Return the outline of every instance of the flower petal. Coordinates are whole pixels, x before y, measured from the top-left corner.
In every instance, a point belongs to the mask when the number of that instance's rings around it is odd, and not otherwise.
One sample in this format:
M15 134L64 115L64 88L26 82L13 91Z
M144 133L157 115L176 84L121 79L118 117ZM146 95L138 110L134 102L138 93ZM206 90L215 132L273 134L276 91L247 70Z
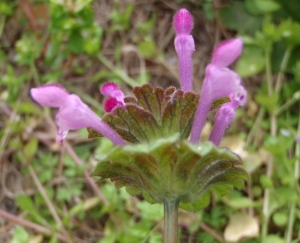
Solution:
M232 63L238 58L241 53L243 45L243 42L241 38L237 38L235 39L227 40L218 45L213 54L212 61L211 63L219 67L226 67Z
M175 32L176 30L177 35L184 34L190 34L194 24L192 15L190 14L188 10L184 9L180 9L175 15L173 19L173 25Z
M111 112L115 107L119 105L123 105L122 103L118 101L114 98L113 97L109 97L105 99L104 104L104 110L107 112Z
M238 75L233 71L230 70L226 68L219 68L216 66L212 64L211 64L207 66L206 70L206 74L201 94L201 99L209 99L212 101L216 99L221 98L235 92L239 89L240 85L240 79Z
M235 110L229 103L229 105L226 103L220 108L215 117L215 121L214 126L209 138L209 141L213 142L217 147L220 144L221 140L224 135L226 129L228 129L233 120L235 116Z
M56 116L56 122L59 128L58 137L58 141L60 141L65 137L68 130L75 130L90 127L97 131L108 138L116 145L124 145L126 144L122 138L110 127L106 124L92 111L90 109L87 105L85 105L77 95L71 94L73 95L69 95L68 104L59 110Z
M117 84L111 82L103 84L100 90L101 94L106 96L115 98L118 101L124 105L125 105L124 100L124 95L122 91L120 89Z
M56 108L64 106L66 104L69 94L65 89L64 87L58 84L47 84L36 88L32 88L30 91L32 98L36 101L43 106L52 107L56 107Z

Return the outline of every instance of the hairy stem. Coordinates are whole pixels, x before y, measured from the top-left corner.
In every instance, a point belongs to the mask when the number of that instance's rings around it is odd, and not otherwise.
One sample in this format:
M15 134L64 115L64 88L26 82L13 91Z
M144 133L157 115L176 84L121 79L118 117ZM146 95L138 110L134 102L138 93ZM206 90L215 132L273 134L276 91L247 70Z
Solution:
M178 216L179 200L177 199L165 199L163 203L164 203L164 243L178 243Z

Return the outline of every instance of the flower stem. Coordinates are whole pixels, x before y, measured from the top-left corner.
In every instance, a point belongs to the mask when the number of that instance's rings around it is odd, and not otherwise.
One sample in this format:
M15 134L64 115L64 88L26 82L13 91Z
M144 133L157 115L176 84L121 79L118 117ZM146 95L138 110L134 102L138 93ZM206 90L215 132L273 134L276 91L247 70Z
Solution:
M178 213L179 203L179 199L165 199L164 202L164 243L178 243Z

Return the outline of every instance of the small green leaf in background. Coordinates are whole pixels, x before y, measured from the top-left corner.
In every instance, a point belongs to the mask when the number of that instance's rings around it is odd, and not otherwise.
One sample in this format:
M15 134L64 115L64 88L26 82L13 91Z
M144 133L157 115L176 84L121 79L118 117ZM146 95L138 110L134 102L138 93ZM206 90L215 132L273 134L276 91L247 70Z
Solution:
M77 54L81 54L83 52L84 48L84 40L82 35L79 31L75 30L74 31L73 30L69 36L68 44L68 48L73 52Z
M152 41L144 41L140 43L139 42L138 48L140 53L145 57L153 57L155 54L156 50L156 46L154 42Z
M259 16L253 16L248 13L245 8L244 2L242 1L231 1L222 8L220 9L219 14L222 21L222 24L229 29L238 30L240 34L251 34L255 33L258 29L260 29L263 17Z
M255 100L261 105L267 109L270 113L274 113L276 110L279 97L277 93L275 93L271 95L263 94L259 94L255 95Z
M30 162L31 162L32 159L36 153L38 149L38 140L36 138L32 138L24 147L24 155L27 161Z
M24 34L16 43L16 50L17 54L16 57L16 61L21 65L32 65L37 58L41 55L41 44L42 44L35 35L31 34Z
M237 72L242 78L246 78L255 75L259 73L265 69L265 62L263 52L263 50L259 47L252 45L245 45L243 49L243 52L237 63L236 68L235 68Z
M276 212L275 214L274 212L273 218L272 216L274 223L278 226L285 226L287 224L288 220L288 215L286 213L282 212Z
M13 238L11 242L12 243L28 243L29 239L29 235L25 230L25 229L19 226L16 226L14 230Z
M283 239L280 237L276 235L268 235L263 239L262 243L285 243L284 239Z

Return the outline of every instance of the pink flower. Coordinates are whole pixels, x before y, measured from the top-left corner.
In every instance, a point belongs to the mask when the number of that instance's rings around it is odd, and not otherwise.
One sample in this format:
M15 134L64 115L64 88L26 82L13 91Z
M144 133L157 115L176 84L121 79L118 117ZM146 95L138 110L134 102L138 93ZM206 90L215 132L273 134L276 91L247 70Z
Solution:
M111 128L106 124L93 112L89 108L86 104L84 104L78 96L73 94L69 94L65 89L65 88L58 84L49 84L47 85L43 85L39 87L31 89L31 95L35 101L44 106L55 108L59 108L58 112L55 119L58 126L57 142L60 144L66 136L69 130L73 130L90 127L97 131L111 140L114 144L119 145L124 145L126 144L122 138Z
M193 143L198 143L200 139L202 129L205 123L207 115L212 104L213 100L227 96L232 93L237 92L240 88L240 79L238 75L233 71L225 67L236 60L236 58L240 55L242 48L242 40L238 38L239 39L228 40L220 44L215 50L213 54L212 61L206 68L206 73L202 89L201 94L196 112L191 132L190 141Z
M110 83L105 83L100 89L100 93L105 96L107 96L107 97L104 102L104 108L106 112L111 112L117 105L125 106L124 97L125 97L123 93L115 83L109 82Z
M175 14L173 21L173 25L176 35L174 42L175 48L178 55L179 71L180 75L181 89L186 92L192 90L193 66L192 61L192 54L195 50L194 40L190 33L193 27L193 19L190 13L185 9L181 9Z
M216 114L214 122L214 126L209 138L209 141L213 142L217 147L220 144L221 140L224 135L226 129L228 129L233 120L235 116L235 110L240 106L244 106L246 102L246 91L243 86L239 86L239 88L236 92L229 95L231 101L223 105Z

